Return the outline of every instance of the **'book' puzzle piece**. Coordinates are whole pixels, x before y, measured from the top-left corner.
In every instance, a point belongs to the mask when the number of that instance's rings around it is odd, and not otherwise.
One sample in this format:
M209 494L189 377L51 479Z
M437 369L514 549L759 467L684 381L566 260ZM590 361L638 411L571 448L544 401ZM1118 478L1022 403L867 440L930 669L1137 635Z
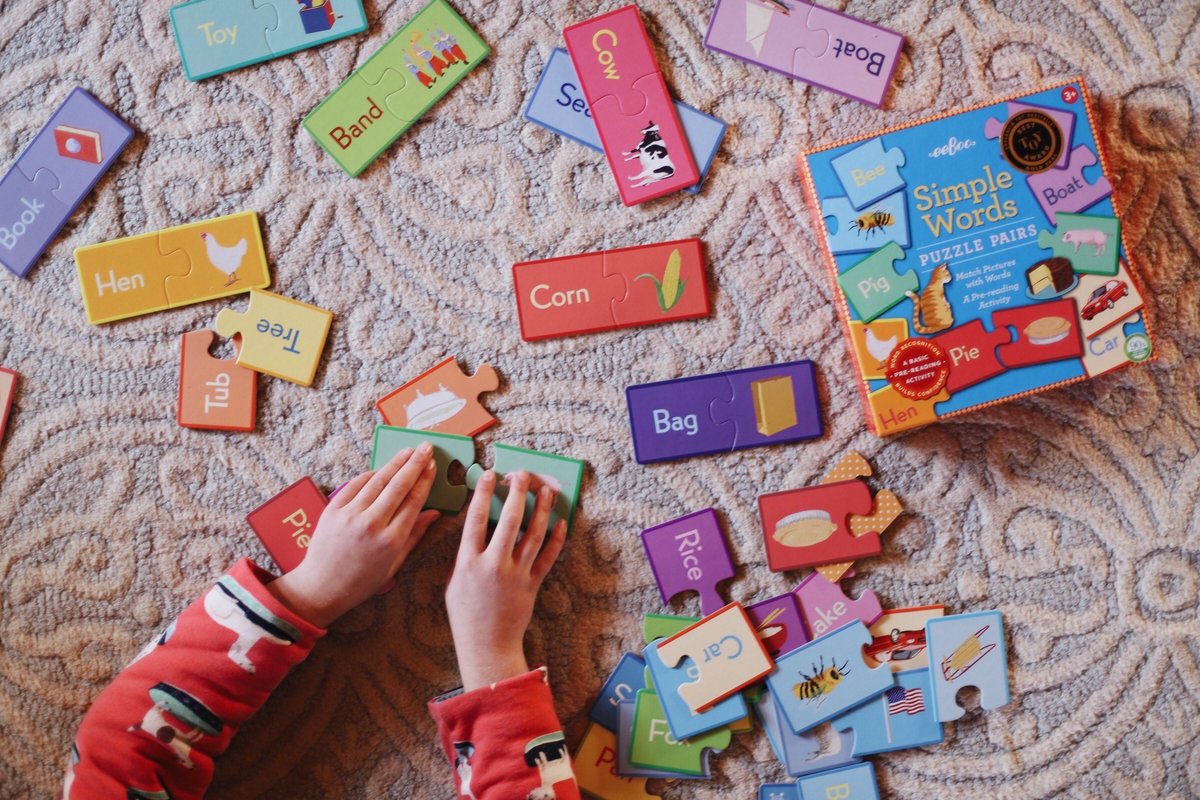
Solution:
M18 374L11 369L0 367L0 445L4 439L10 414L15 396L16 385Z
M636 654L627 652L622 657L604 684L589 711L589 716L592 721L615 733L619 724L618 707L621 703L634 701L636 691L645 688L645 661Z
M870 762L862 762L820 773L808 775L797 780L797 784L800 800L879 800L879 796L873 766Z
M651 795L646 790L646 778L623 778L617 774L617 744L614 732L593 723L588 726L574 754L572 766L580 789L590 796L604 800L661 800L661 795Z
M813 639L817 639L856 619L869 626L882 615L882 608L878 598L873 591L866 590L856 599L849 598L839 584L830 581L818 572L813 572L802 581L793 592L798 601L805 624Z
M497 420L477 401L480 394L496 390L499 385L499 378L494 368L487 364L480 365L474 375L468 376L458 365L454 358L450 357L388 394L376 404L386 423L391 426L470 436L474 436L494 424Z
M215 339L215 332L206 329L184 333L182 337L177 414L178 424L183 427L214 430L251 431L255 427L257 391L257 372L237 365L233 360L219 359L212 356L209 350Z
M1073 214L1060 211L1057 215L1057 225L1054 233L1044 230L1039 232L1038 243L1042 248L1052 251L1055 256L1067 258L1071 263L1073 272L1111 276L1118 274L1120 250L1120 222L1116 217Z
M925 624L929 619L944 616L944 607L940 605L888 610L868 628L873 640L866 650L866 660L869 665L888 664L892 671L898 673L913 670L925 669L929 666L925 628Z
M1071 150L1071 157L1068 166L1062 169L1051 169L1026 176L1027 185L1051 223L1056 224L1056 214L1062 212L1074 213L1083 211L1112 194L1112 185L1102 173L1094 183L1089 183L1083 172L1085 168L1095 166L1098 162L1096 154L1087 145L1081 145Z
M772 748L790 776L795 777L829 769L855 761L852 751L853 734L837 732L828 722L807 731L797 734L782 720L782 711L770 690L764 690L755 705L755 709L762 723Z
M858 536L851 535L847 519L852 514L868 514L873 506L872 494L866 483L859 479L759 495L758 502L769 567L772 571L778 572L878 555L881 548L878 532L868 532Z
M584 472L584 462L573 458L521 448L497 442L493 447L494 456L492 470L497 473L498 480L490 507L489 518L493 523L498 522L508 490L504 480L506 475L523 470L530 473L531 480L521 527L526 525L532 516L536 500L536 492L545 484L558 492L552 506L547 531L548 535L560 519L566 520L568 535L572 529ZM465 483L473 490L485 469L476 463L468 467Z
M926 621L926 633L933 690L933 707L937 719L943 723L961 718L965 712L956 699L959 689L972 686L979 690L980 706L984 709L993 709L1007 704L1010 700L1008 671L1003 622L1000 612L995 610L933 618Z
M828 243L830 251L837 254L873 251L892 241L901 247L908 247L910 243L906 194L901 191L887 196L861 210L855 209L846 197L836 197L825 201L821 207L828 233ZM830 225L829 220L833 220L836 225Z
M793 650L809 641L809 636L803 623L798 600L793 593L788 592L748 606L746 610L769 656L774 659Z
M832 720L831 725L837 730L854 730L853 756L857 757L936 744L945 740L942 724L936 719L932 703L929 670L923 669L896 674L896 685L877 697Z
M720 582L734 577L736 571L730 556L715 510L710 508L646 529L640 535L664 603L668 604L673 597L682 592L693 591L698 592L702 614L712 614L726 605L717 587Z
M726 726L697 735L685 740L672 736L663 707L655 691L644 689L637 693L630 734L628 760L631 765L651 770L700 777L709 777L708 755L710 751L727 749L733 736ZM618 747L622 743L618 735Z
M301 563L306 555L315 528L327 504L326 498L310 477L305 477L285 489L249 514L246 519L283 574L291 571Z
M896 261L904 258L904 250L895 242L889 242L838 275L837 282L848 302L863 321L869 323L905 298L907 292L916 292L920 284L920 280L915 270L910 270L902 274L897 272L894 265Z
M646 646L643 653L649 675L648 686L653 683L652 690L658 693L658 700L662 705L672 736L679 741L738 722L747 716L748 711L743 694L735 692L703 712L695 712L679 693L680 686L700 678L700 671L693 659L687 657L675 669L665 664L658 651L658 646L666 639L654 641Z
M433 445L433 458L438 472L424 507L457 514L466 502L468 491L467 485L450 483L448 479L450 466L456 462L465 469L475 463L475 442L471 437L379 425L375 430L372 451L371 470L379 469L400 451L409 448L415 449L425 441Z
M665 666L678 670L681 660L689 657L700 674L695 682L679 684L677 691L694 714L705 711L718 702L759 680L773 668L774 664L757 634L757 630L739 604L731 603L657 645L657 653ZM667 686L659 686L659 691L668 692Z
M332 320L332 313L321 308L265 291L253 289L246 313L239 313L231 309L220 310L214 324L218 333L225 337L240 336L241 344L237 362L241 366L304 386L312 385Z

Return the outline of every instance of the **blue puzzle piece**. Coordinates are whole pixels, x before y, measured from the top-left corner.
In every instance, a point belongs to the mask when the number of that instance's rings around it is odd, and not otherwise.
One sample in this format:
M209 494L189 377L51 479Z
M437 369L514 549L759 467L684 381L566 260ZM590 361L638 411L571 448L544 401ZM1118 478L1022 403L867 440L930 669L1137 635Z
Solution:
M711 767L708 757L702 759L703 774L697 775L634 766L629 760L631 739L637 702L632 699L618 703L617 711L618 727L616 731L617 753L617 774L623 777L678 779L711 779Z
M721 701L702 713L695 714L679 694L679 686L694 682L700 677L692 659L684 658L676 669L667 667L658 654L657 647L663 640L659 639L647 646L642 652L668 722L672 736L679 741L738 721L744 718L748 712L743 694L737 693Z
M873 766L869 761L860 763L800 778L797 784L801 800L879 800L879 796Z
M971 686L979 690L981 708L992 709L1005 705L1010 701L1008 669L1002 615L995 610L929 619L926 624L926 637L933 688L933 705L936 718L942 722L957 720L966 712L955 700L960 688Z
M861 211L855 210L846 197L834 197L822 203L822 214L826 220L834 220L833 224L826 222L830 251L837 254L873 251L892 241L901 247L908 247L910 243L906 193L901 191L883 198Z
M863 648L873 640L862 621L856 620L825 636L800 647L776 662L776 670L767 679L768 686L776 698L791 729L798 733L808 730L885 691L895 684L893 673L886 664L875 669L868 668L863 657Z
M853 753L855 757L940 743L944 740L944 729L934 714L929 669L923 669L896 673L896 685L877 697L832 720L832 726L839 730L853 730Z
M760 800L800 800L798 789L794 784L765 784L760 787L758 796Z
M618 707L620 703L634 700L637 691L646 687L645 678L645 662L641 657L633 653L625 653L602 687L589 712L589 716L593 721L612 732L616 733L619 722L618 715Z
M919 287L919 277L914 269L901 274L895 271L894 262L904 258L904 251L898 244L892 242L883 246L838 275L837 281L847 301L863 322L870 322L905 298L907 292L916 292Z
M841 184L849 201L855 209L861 210L868 205L905 187L905 181L898 168L906 163L903 150L895 148L885 151L880 137L876 137L832 159L830 163Z
M844 765L856 761L853 751L853 734L836 731L831 725L827 724L799 734L792 732L782 719L779 705L769 690L764 690L755 704L755 709L767 734L770 744L789 775L795 777Z

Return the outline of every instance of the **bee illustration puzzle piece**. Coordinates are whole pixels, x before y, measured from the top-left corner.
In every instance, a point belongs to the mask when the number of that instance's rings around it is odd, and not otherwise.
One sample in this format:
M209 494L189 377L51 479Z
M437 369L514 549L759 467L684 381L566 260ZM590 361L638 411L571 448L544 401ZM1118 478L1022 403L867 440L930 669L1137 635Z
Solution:
M226 337L241 336L241 347L237 361L239 365L304 386L312 384L332 321L332 313L324 309L265 291L254 289L250 292L250 302L245 313L239 313L231 309L223 309L217 315L215 325L217 332Z
M827 238L830 251L837 254L873 251L892 241L904 249L910 245L906 194L901 191L885 197L861 210L855 209L846 197L831 198L822 204L821 209L824 219L836 221L836 230L826 221Z
M837 732L830 723L824 723L801 733L794 733L782 718L782 712L775 697L769 689L764 689L755 705L755 709L776 755L782 763L788 775L795 777L840 766L854 761L852 734Z
M956 699L959 690L969 686L979 689L981 707L989 710L1005 705L1010 701L1009 680L1003 621L1000 612L995 610L933 618L926 622L926 633L933 690L933 706L938 722L958 720L965 712Z
M677 691L693 713L705 712L715 704L758 680L768 673L774 665L744 609L738 603L731 603L657 645L656 651L665 666L676 668L685 657L691 658L699 673L697 681L679 685Z
M1071 150L1069 165L1061 169L1051 169L1025 176L1030 190L1050 222L1056 224L1056 215L1061 212L1076 213L1084 211L1112 194L1112 185L1102 173L1093 184L1084 176L1084 169L1098 165L1098 160L1095 152L1085 144Z
M878 531L852 537L847 520L851 514L868 514L874 505L869 486L859 478L840 482L759 495L758 502L769 567L772 571L779 572L810 566L848 561L879 554L881 546Z
M702 613L712 614L726 605L717 588L720 582L733 578L736 571L728 550L715 510L710 508L690 514L644 530L640 535L664 603L668 604L673 597L682 592L695 591L699 596Z
M1012 343L999 345L996 349L997 356L1006 367L1010 368L1081 358L1083 354L1083 343L1079 323L1079 315L1075 300L1069 297L1058 300L994 312L992 319L996 330L1013 330Z
M289 486L246 516L247 523L259 538L283 574L295 569L304 559L316 526L328 503L327 499L310 477L305 477Z
M468 376L457 363L454 357L450 357L390 393L375 404L389 426L473 436L494 424L496 420L477 399L480 394L496 390L499 385L499 378L493 367L487 364L481 364L473 375Z
M1058 127L1062 137L1062 151L1060 157L1054 164L1054 168L1061 169L1068 166L1073 140L1073 136L1076 119L1075 114L1069 111L1019 102L1007 102L1008 117L1003 121L991 117L984 125L985 136L989 139L998 139L1002 136L1006 121L1021 112L1030 111L1036 111L1051 118Z
M832 582L817 572L812 572L792 591L798 602L805 625L814 640L828 634L855 619L869 626L882 615L882 606L874 592L865 589L857 599L849 598L839 584Z
M425 441L433 445L433 459L438 470L425 507L456 514L466 502L468 491L467 485L449 483L450 464L456 462L465 468L473 467L475 460L475 441L469 437L421 430L413 430L383 425L375 428L372 451L371 470L379 469L404 448L416 448Z
M648 644L643 651L648 673L647 688L656 692L666 717L671 735L678 741L683 741L697 735L736 723L746 717L748 710L743 693L735 692L702 712L695 712L679 692L681 686L700 677L699 669L692 657L685 657L674 667L667 665L659 654L658 647L666 639L660 639Z
M797 780L797 788L800 800L832 800L836 797L840 800L879 800L878 788L872 762L861 762L815 774L807 775Z
M11 369L0 367L0 445L3 442L9 418L15 397L18 374Z
M896 674L896 684L881 695L833 719L830 724L837 730L853 730L853 755L857 757L941 743L945 738L943 726L934 713L929 672L928 668Z
M1120 221L1116 217L1078 214L1060 212L1056 215L1057 223L1054 233L1044 230L1039 232L1038 243L1042 248L1052 251L1055 256L1068 258L1075 273L1111 276L1118 274L1121 244Z
M882 138L875 137L833 158L830 163L832 168L853 208L860 210L904 188L906 183L899 169L907 161L901 148L884 149Z
M189 428L240 431L252 431L255 425L257 392L257 372L237 365L234 360L217 359L208 352L215 339L215 332L206 329L182 334L177 416L178 425Z
M702 242L698 237L662 243L604 251L603 271L606 277L621 276L624 286L622 294L611 302L612 319L616 328L620 328L708 317L711 309Z
M587 728L574 754L573 767L579 787L588 795L606 800L654 800L661 795L650 795L646 789L646 778L623 778L617 774L617 746L615 733L592 722Z
M810 361L804 360L725 372L733 388L733 397L728 401L718 397L710 405L710 416L717 424L732 422L735 430L733 450L811 439L823 434L823 420L816 379L815 365Z
M645 661L635 653L625 653L605 682L589 711L589 719L611 731L616 732L619 724L618 707L621 703L634 701L636 691L645 688Z
M186 254L191 269L186 275L170 275L164 280L168 301L172 307L205 301L266 287L271 281L257 213L248 211L163 230L158 233L158 247L162 256L169 257L179 251Z
M537 492L542 485L550 485L557 493L551 511L547 530L552 530L560 519L566 521L568 535L572 529L584 472L584 462L573 458L521 448L497 442L493 447L494 455L492 468L499 478L490 506L489 517L492 523L498 522L508 490L503 478L510 473L522 470L529 472L532 478L526 500L526 506L522 521L523 528L532 517ZM468 467L466 475L466 486L473 490L485 470L482 466L475 464Z
M837 276L837 282L847 301L863 322L871 322L905 298L907 292L916 292L920 284L916 270L910 270L902 274L896 271L894 263L904 257L904 251L896 242L889 242L859 261Z
M685 740L672 736L660 698L654 690L644 689L637 692L628 744L628 762L633 766L658 772L677 773L681 776L710 777L708 758L710 751L727 749L732 738L730 730L724 727L697 734ZM623 744L618 733L618 748Z

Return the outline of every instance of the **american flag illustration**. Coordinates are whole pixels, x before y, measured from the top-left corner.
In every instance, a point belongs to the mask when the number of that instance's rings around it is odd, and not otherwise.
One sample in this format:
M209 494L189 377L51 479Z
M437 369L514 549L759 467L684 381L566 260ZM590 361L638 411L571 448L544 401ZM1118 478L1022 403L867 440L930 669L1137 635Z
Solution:
M887 691L885 695L888 705L888 711L889 715L904 713L912 715L923 712L925 708L922 689L918 687L906 690L902 687L896 686Z

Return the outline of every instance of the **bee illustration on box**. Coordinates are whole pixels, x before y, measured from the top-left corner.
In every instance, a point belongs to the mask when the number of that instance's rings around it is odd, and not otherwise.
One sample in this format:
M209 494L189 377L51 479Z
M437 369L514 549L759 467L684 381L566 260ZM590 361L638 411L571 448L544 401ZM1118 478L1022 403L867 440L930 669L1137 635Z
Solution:
M943 675L947 681L954 681L966 674L970 669L996 647L994 643L983 645L979 638L991 627L986 625L978 631L967 638L946 657L942 660L941 667Z
M868 239L874 234L884 232L895 224L895 216L888 210L877 206L876 209L864 212L853 221L850 227L861 235Z
M674 173L675 169L667 148L661 137L659 126L649 120L646 127L642 129L643 139L635 148L627 153L625 160L630 161L635 159L639 160L642 171L636 175L628 177L636 189L671 177Z
M845 677L850 674L847 668L848 662L839 667L833 662L829 668L824 668L822 656L819 662L820 666L813 665L813 676L807 676L801 671L800 676L805 679L793 686L793 691L798 699L803 700L816 701L819 706L828 695L832 693Z

